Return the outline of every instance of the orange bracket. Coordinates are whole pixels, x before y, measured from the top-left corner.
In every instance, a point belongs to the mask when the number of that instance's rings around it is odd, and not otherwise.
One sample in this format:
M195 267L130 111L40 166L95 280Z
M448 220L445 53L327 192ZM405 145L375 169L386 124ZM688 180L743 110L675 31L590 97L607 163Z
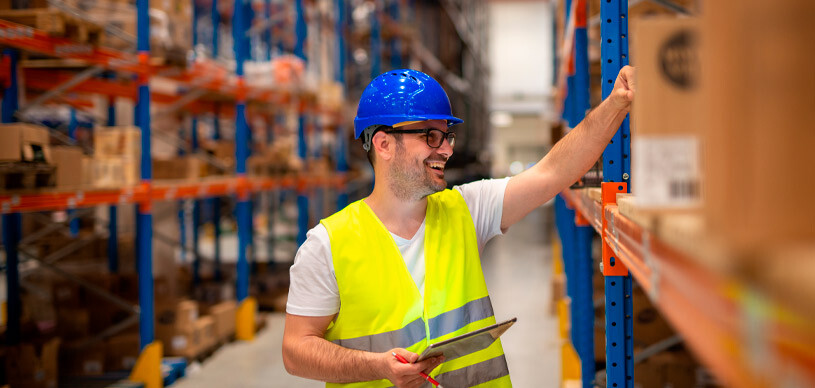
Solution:
M616 205L616 197L617 193L627 193L627 183L623 182L603 182L601 186L602 200L602 229L601 238L603 242L602 248L603 272L603 276L624 276L628 275L628 269L615 255L614 251L608 245L605 240L605 235L607 228L607 222L605 208L609 205Z
M591 226L589 222L580 211L581 210L577 209L575 211L575 225L580 227Z

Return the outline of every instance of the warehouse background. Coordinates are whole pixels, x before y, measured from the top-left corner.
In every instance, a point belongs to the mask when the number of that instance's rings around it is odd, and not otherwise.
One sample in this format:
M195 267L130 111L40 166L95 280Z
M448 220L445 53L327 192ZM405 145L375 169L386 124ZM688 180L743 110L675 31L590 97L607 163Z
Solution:
M2 231L0 386L244 386L317 387L323 384L287 375L280 357L289 268L308 229L343 206L370 194L373 172L351 128L359 95L374 76L391 69L414 68L436 77L447 90L459 125L455 154L444 169L449 185L518 174L540 159L606 95L620 66L629 62L638 68L637 98L631 116L593 169L580 181L489 244L482 261L498 319L518 316L518 324L502 338L515 386L764 387L815 386L813 321L815 257L815 202L811 201L815 102L813 2L806 0L761 1L645 0L263 0L242 1L0 0L0 84L3 90L0 132L0 200Z

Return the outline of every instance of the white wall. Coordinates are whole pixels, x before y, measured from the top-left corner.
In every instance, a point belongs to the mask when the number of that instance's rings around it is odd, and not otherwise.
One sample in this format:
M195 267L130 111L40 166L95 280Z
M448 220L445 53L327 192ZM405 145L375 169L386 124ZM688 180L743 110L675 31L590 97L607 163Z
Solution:
M553 18L554 6L547 1L495 0L490 3L489 52L491 71L491 112L504 118L503 123L493 122L491 134L492 174L497 177L510 175L510 164L517 161L524 165L538 161L550 147L550 124L546 117L551 116L551 94L553 79Z
M496 1L490 3L490 18L489 37L491 76L491 90L495 100L503 100L510 96L525 100L531 97L538 99L549 94L552 85L553 61L552 35L553 31L553 7L549 2L513 1Z

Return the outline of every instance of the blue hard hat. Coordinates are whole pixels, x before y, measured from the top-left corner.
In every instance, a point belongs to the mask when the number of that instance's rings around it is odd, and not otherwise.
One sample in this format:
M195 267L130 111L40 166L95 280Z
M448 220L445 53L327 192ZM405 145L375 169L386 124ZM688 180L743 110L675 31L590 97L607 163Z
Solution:
M359 138L365 129L374 125L385 125L390 126L407 121L446 120L449 126L462 123L462 120L453 116L449 99L445 91L437 81L423 72L409 69L401 69L389 71L378 76L368 85L362 94L354 122L355 132L355 138Z

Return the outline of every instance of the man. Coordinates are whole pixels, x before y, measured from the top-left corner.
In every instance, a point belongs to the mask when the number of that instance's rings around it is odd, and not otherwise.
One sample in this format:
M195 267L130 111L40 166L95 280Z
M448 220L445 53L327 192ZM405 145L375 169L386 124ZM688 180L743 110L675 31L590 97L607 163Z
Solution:
M474 182L445 191L444 164L452 156L456 133L450 127L463 121L452 116L449 99L439 84L426 74L412 70L395 70L381 75L371 82L362 95L355 121L355 137L361 138L375 171L375 186L370 196L332 215L308 232L307 240L298 250L292 272L283 345L284 364L290 374L328 382L327 386L372 387L417 387L428 384L418 373L428 373L447 387L507 387L512 386L500 341L483 350L451 360L438 357L416 362L419 353L429 345L495 323L478 256L487 241L505 230L579 179L596 161L630 109L634 91L634 69L627 66L619 72L613 92L535 166L511 178ZM404 356L411 364L401 364L393 353Z

